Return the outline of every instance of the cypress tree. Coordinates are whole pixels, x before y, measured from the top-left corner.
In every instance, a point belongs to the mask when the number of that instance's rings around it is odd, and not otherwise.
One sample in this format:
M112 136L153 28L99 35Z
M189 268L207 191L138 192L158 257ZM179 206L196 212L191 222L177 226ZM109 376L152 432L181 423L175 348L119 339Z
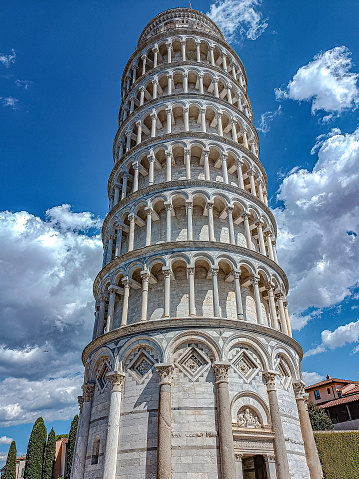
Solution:
M10 446L9 451L7 458L4 475L2 475L3 479L16 479L16 457L17 459L16 445L15 441L12 441Z
M44 457L44 452L46 444L47 431L42 417L39 417L35 422L30 437L27 450L25 468L24 475L24 479L42 479L42 472Z
M308 403L308 409L309 417L311 422L312 428L315 431L334 430L334 426L330 419L324 410L319 408L318 406L312 403Z
M70 479L72 464L75 445L76 436L79 418L76 414L72 421L70 430L69 434L69 438L67 448L67 470L66 474L65 479Z
M42 474L42 479L52 479L52 474L55 457L56 441L55 433L53 429L54 428L52 428L48 436L48 440L47 441L44 462Z

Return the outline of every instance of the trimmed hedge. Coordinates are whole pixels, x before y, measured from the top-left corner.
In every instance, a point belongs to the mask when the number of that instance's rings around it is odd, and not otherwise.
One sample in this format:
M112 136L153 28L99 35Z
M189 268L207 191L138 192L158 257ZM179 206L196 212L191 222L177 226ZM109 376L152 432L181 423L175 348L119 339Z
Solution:
M333 432L314 432L314 435L318 450L319 455L323 470L326 479L350 479L359 478L359 431L343 431Z

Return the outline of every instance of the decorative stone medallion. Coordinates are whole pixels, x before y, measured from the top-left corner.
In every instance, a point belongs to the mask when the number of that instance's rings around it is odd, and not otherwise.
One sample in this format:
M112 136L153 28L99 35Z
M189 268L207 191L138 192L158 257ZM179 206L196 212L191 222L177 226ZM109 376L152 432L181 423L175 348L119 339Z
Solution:
M192 346L190 349L184 351L184 352L179 358L176 364L179 368L190 380L194 381L204 374L205 371L209 368L210 364L210 360L198 349Z
M138 383L142 383L149 375L155 363L153 359L144 349L140 349L129 365L128 367L128 371L135 379Z
M235 357L232 362L232 365L236 372L248 383L255 375L259 371L259 367L246 351L242 350Z

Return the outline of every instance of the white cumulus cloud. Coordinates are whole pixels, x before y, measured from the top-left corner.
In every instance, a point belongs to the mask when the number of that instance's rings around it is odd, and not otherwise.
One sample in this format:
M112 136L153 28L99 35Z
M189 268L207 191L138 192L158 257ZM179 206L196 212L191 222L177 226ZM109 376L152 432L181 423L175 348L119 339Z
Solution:
M14 110L18 109L19 107L19 100L11 96L7 97L0 97L0 102L3 107L8 107Z
M0 421L4 424L31 421L30 412L36 405L34 416L40 411L40 391L47 391L48 403L48 419L71 418L81 382L75 374L82 374L81 351L91 338L94 316L94 301L92 293L92 283L101 266L102 244L99 234L100 220L88 212L73 213L68 204L48 209L44 220L25 211L17 212L0 211L0 322L2 326L0 341L0 376L5 379L0 382ZM64 392L59 395L72 400L59 402L57 392L63 387ZM76 393L64 394L74 383L78 389ZM28 392L22 396L17 388L17 384Z
M215 3L211 4L209 12L205 13L219 26L228 42L235 41L237 36L253 40L257 39L264 31L268 25L262 14L259 10L262 0L217 0Z
M352 294L351 290L359 284L359 183L359 128L351 134L337 134L323 141L318 153L318 160L312 171L296 168L284 179L280 187L277 199L283 202L283 207L274 210L278 225L278 254L280 263L288 275L291 288L290 297L290 307L295 313L292 319L294 328L299 329L324 308L333 306ZM309 314L307 308L314 308Z
M302 374L303 380L306 384L308 386L316 383L321 381L325 379L324 376L323 376L316 372L309 372L303 371Z
M1 436L0 439L0 444L12 444L10 443L14 440L12 438L5 436Z
M339 347L343 346L347 344L359 342L359 318L357 321L348 323L340 326L333 331L327 330L322 331L321 336L321 344L314 348L309 350L305 353L305 357L311 356L319 353L324 352L328 349L335 349ZM358 344L351 353L357 353L359 350Z
M339 114L347 109L357 107L359 100L359 91L357 85L358 74L349 71L352 67L352 63L349 50L344 46L340 46L316 55L312 61L299 69L287 86L283 89L276 89L275 92L277 100L284 99L290 99L300 101L312 101L311 109L313 115L319 110L331 113L322 119L325 121L329 120L333 114Z

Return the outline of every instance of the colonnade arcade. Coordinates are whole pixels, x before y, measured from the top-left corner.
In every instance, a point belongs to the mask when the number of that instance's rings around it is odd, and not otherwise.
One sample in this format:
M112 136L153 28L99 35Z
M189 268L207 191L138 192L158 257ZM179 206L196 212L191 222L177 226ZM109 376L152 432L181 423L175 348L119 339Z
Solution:
M252 110L250 102L248 98L241 88L236 85L234 81L227 79L225 75L221 74L216 71L204 68L200 69L189 65L187 68L179 67L168 68L160 73L147 76L134 87L131 91L131 95L127 96L123 106L120 111L119 121L124 121L130 115L140 107L158 98L174 95L189 94L210 95L217 99L220 99L234 106L244 113L250 121L252 118Z
M116 146L116 158L119 159L133 148L149 139L182 132L192 132L205 133L219 136L241 145L247 150L252 152L257 158L259 154L259 145L257 133L242 113L235 109L231 110L227 107L213 103L206 99L199 101L186 95L187 100L176 100L170 104L162 103L145 107L137 114L130 117L123 122L116 136L115 142Z
M115 258L132 251L143 247L157 244L181 241L204 241L224 243L244 247L259 253L277 263L275 239L276 228L272 214L261 211L255 203L243 199L235 195L227 196L220 192L213 191L205 193L201 188L194 188L164 190L160 193L148 194L135 201L129 202L118 209L110 221L105 223L103 230L104 253L103 266L109 263Z
M156 255L143 265L138 259L112 268L111 273L103 278L98 286L96 306L96 320L94 330L94 337L134 322L174 317L187 317L191 316L224 318L248 321L264 325L291 335L291 330L284 285L276 273L257 268L246 261L234 263L232 257L225 255L215 257L209 254L194 253L192 258L184 253L178 253L165 257Z
M116 163L109 179L109 185L110 209L129 195L143 188L166 181L185 180L195 179L222 183L233 186L249 192L267 205L267 179L263 167L252 156L230 148L226 148L213 142L201 142L197 140L175 140L162 143L155 148L144 148L131 155L126 156L123 161Z
M135 83L139 79L153 70L159 67L161 70L165 66L170 64L188 62L197 62L201 67L210 65L214 70L225 71L230 78L245 91L246 87L246 79L242 64L238 58L233 55L227 45L226 47L211 39L194 36L180 36L167 38L165 41L148 44L142 51L138 53L129 61L130 65L125 68L124 78L122 88L122 94L124 98Z

